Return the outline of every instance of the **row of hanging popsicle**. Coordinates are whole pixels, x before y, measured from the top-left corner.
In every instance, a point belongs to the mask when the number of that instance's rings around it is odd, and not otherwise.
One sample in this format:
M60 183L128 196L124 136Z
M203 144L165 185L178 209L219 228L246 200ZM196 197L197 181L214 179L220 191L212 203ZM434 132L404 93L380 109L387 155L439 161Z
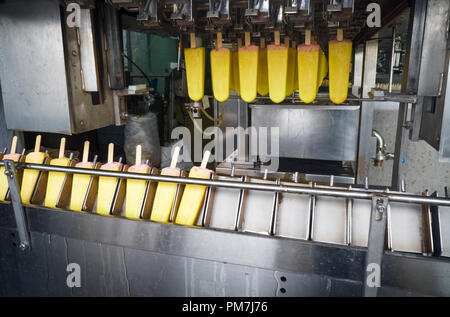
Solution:
M67 208L72 211L81 212L95 212L101 215L118 215L125 209L125 217L132 219L149 219L155 221L168 223L171 213L177 216L173 219L175 223L185 225L194 225L204 200L206 190L205 186L189 184L181 187L178 183L158 182L135 179L125 179L113 177L51 171L47 172L25 168L16 172L22 204L44 205L49 208ZM180 148L176 147L173 154L170 167L165 168L159 173L158 169L142 162L142 148L140 144L136 148L136 159L135 164L129 167L120 161L114 162L114 143L109 143L107 163L101 164L95 155L93 162L88 161L89 153L89 141L85 141L81 163L74 159L65 157L65 138L61 139L58 159L50 159L48 154L40 151L41 136L37 135L34 151L26 155L16 153L17 137L13 138L10 154L0 154L0 159L21 162L88 169L95 169L133 173L170 176L186 176L184 172L176 167L178 159ZM200 166L194 166L187 177L209 179L214 172L206 168L211 152L206 151ZM3 165L0 169L0 201L9 201L11 197L7 178Z
M220 102L226 101L229 97L230 90L235 91L246 102L253 102L258 94L262 96L269 94L270 99L275 103L279 103L298 89L300 99L305 103L310 103L315 100L318 90L329 70L329 92L330 100L336 104L341 104L347 99L352 47L352 41L344 40L342 29L338 29L337 40L329 41L329 64L322 49L313 41L310 30L305 31L305 44L299 45L295 52L296 42L291 47L289 37L285 37L285 44L280 44L280 31L274 31L274 43L266 46L265 39L261 38L259 47L251 44L250 32L245 32L245 43L244 47L238 38L238 51L232 51L222 46L222 33L217 33L216 47L210 53L212 84L214 96ZM195 34L191 33L191 47L184 50L186 65L187 82L189 97L194 101L200 101L204 95L205 65L205 47L196 47Z

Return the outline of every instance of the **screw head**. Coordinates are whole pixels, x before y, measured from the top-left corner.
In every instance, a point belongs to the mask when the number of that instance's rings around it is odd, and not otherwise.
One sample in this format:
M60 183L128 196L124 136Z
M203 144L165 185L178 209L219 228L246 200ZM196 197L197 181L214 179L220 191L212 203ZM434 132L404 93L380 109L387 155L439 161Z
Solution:
M384 205L378 204L376 207L377 211L381 213L383 213L385 210L386 209Z

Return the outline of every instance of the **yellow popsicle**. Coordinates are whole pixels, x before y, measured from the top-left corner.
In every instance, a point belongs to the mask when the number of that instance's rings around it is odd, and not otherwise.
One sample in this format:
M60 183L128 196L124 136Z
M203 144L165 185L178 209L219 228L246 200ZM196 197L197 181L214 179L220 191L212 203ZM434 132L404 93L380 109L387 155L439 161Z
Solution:
M268 75L269 89L269 95L271 100L276 103L280 103L285 99L286 95L287 79L289 55L289 49L284 45L278 45L268 45L267 50Z
M196 44L195 33L190 33L191 41L191 48L185 48L184 50L187 81L188 95L193 101L197 101L201 100L204 94L205 68L205 47L196 48Z
M37 189L37 183L39 179L39 176L41 172L37 170L25 169L23 173L23 176L21 190L21 199L23 204L30 204L31 202L32 196ZM41 135L36 136L36 140L34 152L29 153L25 159L25 163L44 164L48 157L47 153L39 152L40 149Z
M288 50L288 68L287 77L286 92L286 96L287 96L291 95L294 91L294 80L296 64L295 58L296 60L296 53L294 49L290 48Z
M62 172L57 172L51 171L50 173L49 171L46 193L44 205L50 208L56 208L61 191L62 191L67 174ZM55 166L69 166L71 159L64 157L65 144L66 138L61 138L59 157L50 161L50 165Z
M266 96L269 92L268 76L267 61L267 48L266 50L264 38L261 38L261 43L259 51L258 64L258 75L257 90L258 94L262 96Z
M97 187L92 186L92 182L95 177L90 175L77 174L73 174L71 195L70 206L70 210L81 212L81 211L85 211L85 203L89 192L95 191L96 193ZM95 163L91 162L88 162L89 150L89 141L85 141L83 153L82 162L76 164L75 167L77 168L94 169Z
M299 96L301 100L305 103L310 103L315 100L317 92L318 86L319 66L320 46L312 44L310 45L304 44L298 46L298 60L299 82Z
M146 207L144 203L145 203L148 181L143 180L131 179L127 179L126 194L126 217L132 219L138 219L147 217L148 210L145 210ZM149 165L141 163L142 148L141 145L137 145L136 150L136 160L135 165L131 166L128 170L128 172L136 173L149 174L150 170L151 169Z
M232 59L232 83L233 88L232 89L239 95L240 95L240 91L239 72L239 63L238 52L233 52L231 53Z
M292 45L293 50L294 60L295 65L294 66L294 74L293 91L294 91L298 90L299 86L298 77L298 65L297 50L296 52L297 48L296 42L293 42L293 47Z
M99 176L98 192L97 209L97 213L103 215L111 215L112 207L116 190L119 185L119 179L115 177ZM121 171L123 166L122 162L113 162L114 144L110 142L108 152L108 162L100 167L101 170L117 171Z
M0 166L0 201L4 201L9 200L9 186L7 178L8 177L4 174L5 170L4 166ZM12 142L10 153L3 156L2 160L11 160L15 162L18 162L21 158L21 154L17 154L16 152L17 144L17 136L14 136ZM20 185L21 179L19 176L20 173L15 172L18 178L19 185Z
M319 58L319 77L317 90L319 89L322 84L322 83L328 72L328 62L326 57L325 54L322 49L320 49Z
M188 184L185 188L178 211L175 223L183 225L188 225L193 226L197 218L199 211L203 203L206 190L206 186L199 185ZM192 178L196 178L209 179L212 171L206 168L207 163L209 159L210 154L209 150L205 152L200 168L195 166L190 170L189 177Z
M150 219L153 221L168 223L173 205L174 203L178 183L159 182L156 191L152 210ZM166 176L180 176L180 169L176 167L178 159L180 149L179 147L175 147L170 167L167 167L161 170L161 175Z
M352 48L352 42L347 40L329 41L329 91L330 99L336 104L342 104L347 98L348 92L350 67Z
M231 57L231 53L229 49L221 47L217 49L211 50L210 56L211 60L211 69L212 85L214 96L220 103L228 99L229 95L230 85Z
M246 102L252 102L256 98L257 94L258 68L258 53L259 49L258 46L250 45L250 33L246 31L245 36L245 47L240 47L238 52L239 66L239 71L240 93L242 99Z

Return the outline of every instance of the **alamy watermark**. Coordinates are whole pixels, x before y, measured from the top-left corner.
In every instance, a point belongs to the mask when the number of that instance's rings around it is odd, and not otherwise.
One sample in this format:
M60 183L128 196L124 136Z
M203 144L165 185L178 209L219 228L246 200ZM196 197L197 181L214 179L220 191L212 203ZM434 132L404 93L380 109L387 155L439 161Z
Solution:
M71 288L76 287L78 288L81 287L81 269L79 264L75 263L69 263L66 268L66 271L69 272L68 277L67 275L66 281L67 287Z
M186 127L181 126L174 129L171 134L171 139L181 141L181 161L187 162L191 162L191 153L194 162L201 162L204 151L211 151L210 162L216 161L218 163L225 161L230 154L235 152L236 156L232 159L241 162L252 162L259 161L262 165L262 169L270 171L277 171L279 166L279 133L280 127L249 127L245 129L241 127L226 127L223 132L222 129L217 127L209 127L202 131L202 121L196 118L193 138L191 131ZM205 140L210 140L204 147L202 146Z

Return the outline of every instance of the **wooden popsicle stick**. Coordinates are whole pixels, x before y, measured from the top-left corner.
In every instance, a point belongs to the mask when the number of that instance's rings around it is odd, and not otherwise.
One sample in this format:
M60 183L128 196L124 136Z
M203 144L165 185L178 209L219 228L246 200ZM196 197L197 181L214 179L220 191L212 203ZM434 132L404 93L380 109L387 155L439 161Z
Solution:
M247 47L251 45L251 43L250 32L245 32L245 46Z
M113 162L114 154L114 143L109 143L108 150L108 156L107 163L111 163Z
M284 39L284 44L289 48L290 41L290 37L288 36L287 35Z
M265 39L266 38L262 37L260 39L260 48L265 48Z
M292 48L296 49L297 45L296 41L292 41Z
M196 33L192 32L190 34L190 47L192 48L196 48L196 39L195 34Z
M276 30L275 32L274 30L274 44L276 45L280 45L280 31Z
M40 152L41 136L42 135L37 135L36 138L34 152Z
M12 143L11 142L11 147L10 154L14 154L16 153L17 145L17 140L18 140L17 136L13 136Z
M238 38L237 41L238 48L242 47L242 39L240 38Z
M176 168L177 163L179 155L180 149L180 147L176 146L178 147L175 147L172 157L171 164L170 163L170 168Z
M66 143L66 138L62 137L64 138L61 138L60 145L59 154L59 158L64 158L65 147Z
M204 154L203 159L200 166L202 168L206 168L207 164L209 160L210 155L210 151L206 151Z
M343 29L337 29L337 41L343 41L344 38L343 33Z
M218 49L222 48L223 39L222 38L222 32L218 32L217 34L217 38L216 47Z
M135 163L136 165L140 165L142 160L141 157L142 159L142 147L141 145L137 145L136 148L136 158Z
M85 141L84 143L84 147L83 152L82 162L86 163L88 162L89 152L89 147L90 143L89 141Z
M307 29L305 32L305 44L307 45L311 45L311 30Z

